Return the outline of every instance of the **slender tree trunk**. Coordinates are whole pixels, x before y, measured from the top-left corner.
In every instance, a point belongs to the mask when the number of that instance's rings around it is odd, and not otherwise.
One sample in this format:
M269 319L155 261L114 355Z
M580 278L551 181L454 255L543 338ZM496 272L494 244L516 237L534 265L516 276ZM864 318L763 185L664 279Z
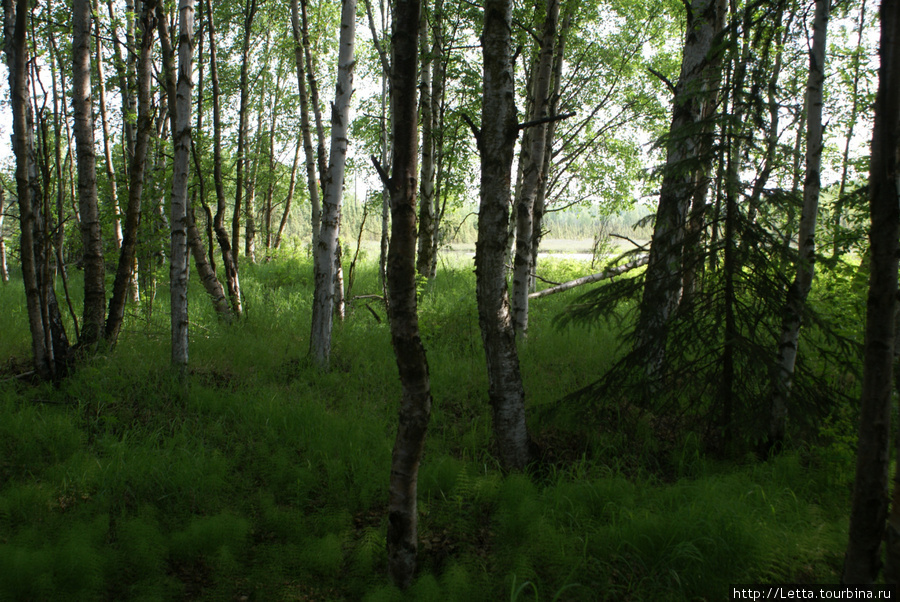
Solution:
M122 240L122 227L119 204L115 169L112 158L106 99L106 89L104 68L103 63L100 24L100 9L99 0L93 0L93 11L96 16L95 47L95 52L98 81L97 86L100 114L102 127L106 177L109 183L109 204L112 209L114 218L113 220L114 234L117 250L121 248Z
M819 200L823 132L822 115L827 26L830 8L830 0L816 0L809 74L806 99L807 109L806 176L803 191L803 204L798 239L798 254L795 279L788 291L784 311L781 336L777 348L778 355L776 372L774 376L768 446L779 446L784 440L788 411L787 404L792 385L804 305L811 289L815 268L815 231Z
M295 193L296 180L299 162L300 145L298 144L295 149L295 153L289 182L289 186L285 202L285 207L277 232L275 236L273 245L275 249L280 248L283 233L290 215L293 197Z
M301 129L305 159L308 192L310 197L311 215L312 243L314 262L318 247L321 219L321 209L320 190L316 173L316 156L312 141L309 106L310 102L307 91L306 62L304 50L308 42L307 24L304 5L302 19L298 0L291 0L292 22L295 45L295 60L297 71L300 102L301 122Z
M778 158L777 154L779 141L779 126L781 106L778 101L779 79L783 64L784 48L787 42L794 15L792 11L783 27L784 31L775 51L776 55L770 77L767 83L767 89L769 116L768 133L766 137L766 149L762 168L754 183L748 204L748 221L754 224L763 192ZM780 25L783 14L783 6L779 9L777 21Z
M390 165L390 143L391 129L389 125L390 117L388 106L389 96L389 80L391 73L391 65L381 37L378 33L370 0L366 0L365 5L372 38L381 63L380 126L379 147L380 151L379 162L383 165ZM386 300L388 296L387 275L386 271L390 232L390 191L385 187L382 192L382 211L379 262L379 275ZM385 18L384 3L381 1L381 30L385 31Z
M64 374L68 343L61 327L55 295L49 284L49 274L44 272L45 238L44 220L39 210L42 204L42 192L39 184L35 160L33 116L28 91L28 71L27 36L30 11L27 0L4 0L4 42L9 72L10 97L13 122L13 148L16 159L16 186L19 208L21 239L20 254L35 368L38 376L44 379L61 378Z
M659 379L663 370L668 324L680 300L682 288L682 263L686 220L695 189L695 162L698 157L699 140L694 127L701 120L705 102L719 85L719 77L712 65L716 62L713 43L724 17L720 0L692 0L688 12L687 31L680 76L675 87L672 122L666 144L666 159L648 265L645 275L645 285L639 311L636 336L637 345L645 349L648 376Z
M4 285L9 282L9 277L5 239L2 228L4 219L5 193L4 189L0 188L0 279Z
M127 59L123 59L120 41L118 35L116 12L114 5L114 0L107 0L107 5L115 54L114 66L116 70L121 100L122 112L126 116L123 120L123 142L124 164L127 170L133 163L136 140L135 124L132 117L138 111L135 98L131 91L134 87L135 73L136 53L131 51L134 47L134 22L135 18L130 15L136 14L133 0L126 0L126 39Z
M518 336L526 337L528 324L528 297L533 270L532 259L534 215L533 211L541 180L547 143L547 122L531 127L528 152L524 154L522 187L518 190L516 221L516 247L514 264L512 308L513 312L513 326ZM559 12L559 0L548 0L540 52L534 76L532 121L547 118L549 114L552 73Z
M349 111L353 80L356 0L342 0L341 26L339 44L338 69L335 98L332 110L330 164L324 187L323 215L319 239L314 243L318 246L315 259L315 286L310 344L310 354L320 368L327 368L330 358L333 315L335 304L335 263L337 256L343 182L349 131Z
M444 143L446 94L445 85L447 61L443 47L444 42L443 25L444 17L443 0L434 0L432 12L432 41L430 58L432 62L432 89L430 95L433 126L433 149L435 168L434 203L435 213L432 242L430 274L432 278L436 275L437 261L443 215L446 208L446 194L442 198L445 158Z
M859 11L857 46L852 59L853 63L851 102L851 113L848 121L846 138L842 158L842 170L838 193L833 206L832 225L833 230L832 251L832 259L838 259L841 243L840 230L843 211L845 191L848 177L849 155L853 136L859 112L859 84L865 27L866 1L862 0Z
M509 218L510 188L513 156L518 129L511 50L511 0L486 0L482 41L484 60L484 78L482 116L482 128L477 138L481 161L481 207L479 213L475 263L477 305L489 379L489 397L493 412L493 428L502 466L509 470L523 470L530 459L530 440L525 421L524 393L513 326L511 320L504 257Z
M428 45L429 20L426 7L422 12L419 25L419 51L422 56L420 82L420 105L422 129L421 151L422 159L420 183L419 230L418 249L416 265L417 273L426 278L434 278L433 240L435 236L435 213L434 196L435 174L434 152L435 148L433 131L434 127L434 115L431 97L432 89L432 55Z
M74 128L78 165L78 190L80 221L82 235L84 274L84 313L79 345L94 346L102 337L105 314L105 272L99 215L93 131L91 84L91 50L90 46L91 16L90 0L73 0L73 106Z
M261 108L257 113L256 142L256 148L253 152L252 164L250 160L246 161L250 167L250 176L247 180L246 187L246 199L244 211L245 215L245 255L250 263L255 263L257 227L256 220L256 196L259 167L262 156L262 136L263 112Z
M211 300L216 312L222 320L230 323L234 317L223 288L209 262L206 253L206 249L195 221L193 209L187 213L187 231L188 245L195 262L200 280Z
M219 84L215 24L211 4L211 0L207 0L206 5L207 24L209 39L209 62L213 101L214 153L213 169L217 206L213 222L213 228L222 253L225 276L228 293L234 315L239 318L242 314L242 304L238 268L233 252L231 240L224 224L226 205L222 167L222 148L221 139L222 135L220 89Z
M545 148L538 189L534 200L531 242L531 270L529 276L528 290L533 291L535 287L535 276L537 268L539 251L543 233L543 221L546 210L546 199L548 188L548 184L553 154L553 143L558 122L553 121L547 124ZM573 3L567 3L566 10L562 23L557 41L552 73L553 89L550 99L549 115L557 115L562 83L562 72L564 61L566 40L570 29L574 7Z
M152 127L151 86L151 79L153 32L156 26L155 16L150 1L141 3L140 23L140 45L138 49L137 76L137 127L135 143L130 159L128 198L123 233L123 240L113 288L105 331L105 338L110 345L115 345L123 323L125 305L130 282L136 279L135 269L137 236L141 220L142 210L141 205L150 136Z
M174 152L170 226L171 233L170 270L172 345L172 364L183 372L188 362L188 301L187 297L188 277L187 232L188 223L187 206L187 193L190 167L191 129L191 105L193 82L193 33L194 11L193 0L179 0L179 40L178 49L179 63L176 93L174 98L175 118L173 125Z
M267 140L267 157L268 183L265 198L265 238L267 251L272 248L274 239L272 231L272 216L276 177L275 142L275 135L282 88L283 62L279 59L277 70L269 130ZM292 181L295 177L297 163L296 156L291 176ZM293 181L290 186L291 194L293 193Z
M392 63L395 67L391 74L392 90L393 160L390 179L382 173L384 183L391 193L392 232L388 261L389 305L391 335L402 387L398 431L392 455L387 543L390 573L395 584L404 590L410 585L415 575L417 547L417 480L432 403L426 354L419 334L417 310L416 277L416 233L417 119L416 96L417 60L417 27L420 17L420 0L397 0L393 15Z
M240 227L241 215L244 210L243 205L243 199L245 183L244 179L247 160L246 155L246 150L248 131L247 115L249 107L249 70L250 62L249 58L252 27L258 5L257 0L247 0L243 11L244 19L244 26L241 56L242 58L239 85L240 98L235 183L235 200L232 220L231 247L235 266L239 265Z
M886 583L897 584L900 579L900 473L895 474L894 497L889 519L887 515L890 426L896 339L896 320L898 281L898 239L900 235L900 180L900 52L900 6L895 2L886 1L881 3L881 26L879 82L875 104L869 181L871 262L867 308L863 377L860 410L856 473L850 518L849 539L841 582L849 584L871 583L877 578L881 563L881 544L885 536L885 521L887 517L887 562L884 575Z

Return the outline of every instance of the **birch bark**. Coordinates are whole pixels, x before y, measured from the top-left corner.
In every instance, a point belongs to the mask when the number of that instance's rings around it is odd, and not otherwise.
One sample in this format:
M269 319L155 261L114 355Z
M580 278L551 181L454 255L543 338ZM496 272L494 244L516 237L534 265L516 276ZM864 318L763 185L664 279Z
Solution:
M131 165L128 171L129 181L128 196L123 233L123 239L111 297L105 331L105 338L110 345L115 345L124 317L124 311L129 284L136 277L134 271L137 236L141 218L141 203L152 122L151 94L150 96L153 34L156 25L154 15L149 2L142 2L139 26L141 36L137 62L137 125L134 147L130 155Z
M539 191L547 142L548 123L534 125L527 140L529 147L521 159L523 163L522 170L523 178L516 202L516 243L514 264L512 309L514 329L519 337L526 337L528 324L528 302L533 269L532 256L535 200ZM549 116L551 83L559 12L559 0L547 0L547 8L539 57L534 76L532 121L543 119Z
M315 286L310 344L310 354L320 368L327 368L330 359L333 317L335 302L336 263L345 165L348 142L350 101L353 90L353 83L356 0L342 0L341 25L339 44L338 69L335 98L332 109L331 130L331 143L329 167L324 184L323 215L319 238L315 243L318 247L315 259Z
M417 62L417 27L420 17L420 0L396 0L393 16L391 92L393 153L391 177L383 182L391 194L392 227L387 269L391 336L402 387L398 430L392 456L387 543L390 573L395 584L404 589L410 585L415 574L417 547L417 478L432 404L427 359L418 328L416 277L416 206L417 152L418 148L416 94Z
M824 90L827 23L830 10L830 0L816 0L813 28L813 41L810 53L810 64L806 95L807 116L806 163L806 174L803 190L803 202L798 237L798 253L795 278L787 294L779 343L776 372L774 378L768 443L769 447L780 445L784 439L788 412L788 400L792 386L804 306L812 285L815 269L815 233L820 191L820 176L823 142L822 110L824 98Z
M193 33L194 9L193 0L179 0L179 38L178 51L179 61L175 103L173 175L170 224L171 230L170 272L172 345L172 361L176 368L185 370L188 360L188 301L187 297L188 279L187 229L188 225L187 204L187 194L190 164L191 133L191 103L193 83Z
M92 346L99 341L103 333L105 313L105 271L99 214L96 171L96 158L94 148L94 127L92 115L91 52L90 36L91 28L91 9L90 0L74 0L72 7L73 29L73 114L78 176L78 201L83 251L84 279L84 297L83 320L79 345Z
M475 260L477 305L489 380L489 397L492 408L494 433L502 465L509 470L523 470L530 459L530 441L525 422L524 393L513 326L511 321L505 263L506 242L508 227L513 154L518 131L511 49L511 0L486 0L482 41L484 59L482 128L478 135L478 145L481 159L480 206Z

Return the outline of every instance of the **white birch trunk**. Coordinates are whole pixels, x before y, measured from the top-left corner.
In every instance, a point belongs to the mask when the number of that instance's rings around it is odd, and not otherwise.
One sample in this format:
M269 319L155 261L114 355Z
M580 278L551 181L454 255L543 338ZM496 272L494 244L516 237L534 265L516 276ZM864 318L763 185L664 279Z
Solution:
M824 72L827 26L830 8L830 0L816 0L806 101L807 109L806 172L803 192L803 204L798 236L798 254L795 278L788 292L784 310L781 336L778 345L778 357L771 408L771 419L769 431L769 445L779 445L784 437L788 410L787 403L791 389L798 348L803 309L812 285L815 268L815 232L819 201L821 160L823 147L823 130L822 119Z
M327 369L330 357L333 315L335 304L335 263L337 252L345 164L348 142L350 101L353 90L353 82L356 0L342 0L342 6L336 91L332 110L330 163L324 186L323 213L315 260L315 286L310 344L310 353L318 366Z
M434 152L435 148L433 131L434 127L434 115L431 98L432 80L432 55L428 46L428 25L427 11L423 10L420 18L419 41L419 51L422 57L420 72L420 107L422 134L421 147L422 163L420 173L419 228L416 269L418 274L427 278L435 277L434 268L433 245L435 234L435 173Z
M517 335L523 338L527 335L529 294L533 266L532 259L534 212L534 204L540 187L547 141L548 123L532 126L528 142L530 146L527 154L523 153L523 180L517 201L516 222L516 235L512 302L514 327ZM550 104L550 93L559 8L559 0L548 0L541 49L534 79L532 121L547 117Z
M179 62L175 102L175 115L173 177L171 204L171 241L170 264L172 350L172 363L183 371L188 361L188 301L187 194L190 164L191 132L191 103L193 83L192 76L194 6L192 0L179 0L179 37L178 50Z
M477 305L489 379L489 397L493 412L493 427L501 463L507 470L523 470L530 460L530 440L526 426L524 403L525 397L510 312L505 263L505 251L509 217L510 191L513 154L518 127L514 96L514 81L511 57L511 0L486 0L483 40L484 80L482 114L482 129L477 138L481 160L481 205L479 213L475 263Z
M74 0L72 7L73 13L73 112L78 172L78 202L83 250L84 278L84 305L80 344L93 345L99 341L103 333L105 314L105 272L99 215L92 112L91 59L90 37L91 27L91 11L90 0Z
M5 191L0 188L0 280L5 284L9 281L9 277L5 241L2 229L4 218Z
M719 86L720 72L712 66L716 59L713 52L713 41L721 26L724 9L720 0L691 0L680 75L674 91L672 120L666 147L666 158L660 195L636 334L637 344L646 350L647 374L652 378L658 378L663 371L668 323L679 303L682 291L682 265L686 220L695 189L695 166L701 141L696 132L705 102Z

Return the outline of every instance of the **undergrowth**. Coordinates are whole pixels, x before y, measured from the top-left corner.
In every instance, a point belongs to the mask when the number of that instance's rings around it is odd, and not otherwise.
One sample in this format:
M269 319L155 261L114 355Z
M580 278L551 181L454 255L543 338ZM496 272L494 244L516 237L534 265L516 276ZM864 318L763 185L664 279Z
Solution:
M168 368L168 326L161 293L152 314L132 312L118 348L86 360L58 387L13 377L27 369L29 349L20 282L0 288L0 368L0 600L192 599L383 600L721 600L732 583L765 582L836 582L845 544L852 455L845 450L847 417L840 411L822 428L829 445L785 453L764 463L754 459L725 463L707 458L692 433L676 433L666 442L649 426L622 434L611 424L583 422L581 412L541 412L562 397L596 380L622 353L615 323L557 329L550 321L578 291L533 301L529 338L520 351L533 433L543 455L529 474L502 475L492 452L487 387L470 264L447 267L421 289L420 316L435 403L420 475L420 570L411 589L402 593L388 584L385 551L387 485L400 391L383 304L370 300L357 301L335 331L332 370L323 374L307 362L312 267L307 259L287 256L243 269L247 317L231 327L218 323L199 286L191 286L191 367L183 383ZM563 261L542 265L543 276L560 282L588 267ZM356 276L354 295L380 291L374 266L366 265Z

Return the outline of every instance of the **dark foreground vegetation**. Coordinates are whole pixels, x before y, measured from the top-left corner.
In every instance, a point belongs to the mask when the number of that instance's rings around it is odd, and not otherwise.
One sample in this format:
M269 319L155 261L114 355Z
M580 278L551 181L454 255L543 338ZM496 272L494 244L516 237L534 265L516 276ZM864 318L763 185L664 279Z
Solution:
M684 600L724 600L731 584L761 582L837 583L846 547L855 450L855 408L839 405L808 438L763 461L751 454L723 459L707 452L702 435L647 413L627 422L616 418L628 409L614 391L604 399L565 401L565 396L594 382L626 351L616 322L556 328L551 320L580 293L573 291L533 301L528 342L520 347L531 432L541 451L527 473L503 475L493 452L486 377L470 264L447 267L421 290L420 321L430 365L434 405L419 482L419 571L406 593L390 585L386 573L387 487L400 388L383 307L376 301L357 300L336 330L329 373L314 367L307 356L312 293L312 260L285 252L276 261L244 268L245 319L228 326L217 319L199 284L191 283L191 360L186 379L178 381L171 365L167 290L135 309L115 351L86 358L57 386L20 376L33 368L20 278L0 288L0 589L0 600ZM559 259L543 263L542 275L557 282L587 273L589 266ZM356 278L355 294L381 290L371 261ZM858 399L852 374L839 384ZM848 308L863 301L841 291ZM584 411L603 404L614 411Z

